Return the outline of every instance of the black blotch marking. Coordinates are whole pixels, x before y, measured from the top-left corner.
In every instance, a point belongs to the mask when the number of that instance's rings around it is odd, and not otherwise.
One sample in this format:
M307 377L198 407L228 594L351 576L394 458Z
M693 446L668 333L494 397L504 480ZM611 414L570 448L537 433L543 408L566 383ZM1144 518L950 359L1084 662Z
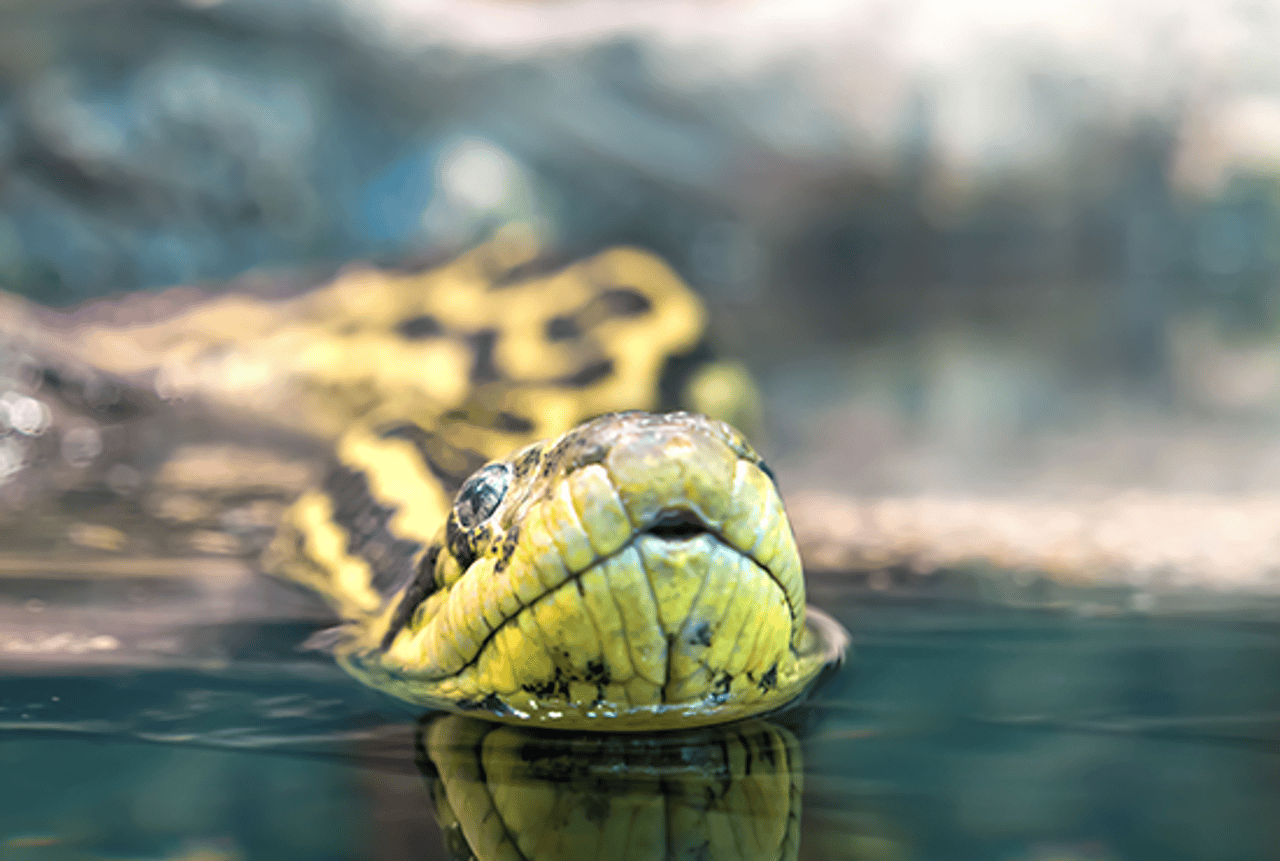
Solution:
M493 427L501 432L522 434L532 432L535 427L534 423L529 419L506 411L502 411L495 414L493 418Z
M652 310L652 301L634 288L616 287L603 291L574 313L555 316L546 322L544 329L546 339L553 342L579 338L589 329L611 318L628 318L640 316Z
M610 683L611 677L607 667L601 660L592 660L587 663L585 675L583 680L601 685L606 685Z
M399 335L407 340L422 340L443 335L445 330L441 323L434 316L423 314L402 320L396 326L396 330Z
M541 475L543 479L549 478L554 471L563 464L571 448L579 444L579 433L571 432L554 445L551 449L546 452L542 460Z
M549 319L545 325L545 337L550 341L557 341L568 340L579 337L583 332L575 317L568 315L561 315Z
M458 524L455 512L450 515L446 525L446 545L450 553L464 571L474 563L478 556L478 547L487 542L490 536L490 529L488 524L483 524L477 528L469 530L463 528Z
M777 687L777 664L775 663L764 673L758 683L758 686L763 692Z
M543 479L548 479L553 471L555 470L558 461L549 456L541 463L540 476Z
M522 689L541 699L548 699L554 696L558 696L564 699L568 699L570 679L566 677L561 667L556 667L553 678L538 684L528 684L522 685Z
M614 372L614 364L612 360L607 358L587 365L575 372L553 380L553 384L571 388L585 388L607 377Z
M759 757L761 761L767 763L772 769L776 771L778 763L776 752L774 746L771 742L772 736L760 736Z
M464 711L472 711L483 710L500 715L510 714L511 710L495 693L491 693L479 700L469 699L458 700L455 704L458 709Z
M607 316L620 317L634 317L643 315L652 310L652 302L648 297L633 288L623 287L614 287L600 294L593 302L599 304Z
M586 763L573 756L567 756L564 746L551 741L528 742L519 748L518 755L527 765L528 775L540 784L552 783L565 784L582 780L588 774ZM459 857L476 857L472 855Z
M427 549L419 561L413 581L409 585L394 613L388 629L381 643L382 650L388 649L397 635L408 623L414 612L424 600L436 591L435 569L439 555L443 548L441 544L432 544Z
M713 704L720 704L724 702L729 698L731 685L734 677L725 671L713 685L708 700Z
M373 573L372 585L384 598L405 587L415 573L414 562L423 545L398 538L390 529L389 523L397 508L379 504L372 495L364 473L336 463L328 471L322 483L322 489L330 498L333 520L347 532L347 552L366 561Z
M528 683L521 686L523 690L540 699L546 699L551 697L556 691L560 671L557 668L557 676L542 683Z
M513 467L516 481L520 481L538 468L543 452L540 447L535 447L527 451L514 463Z
M658 412L666 412L672 410L691 407L686 394L689 385L697 371L717 358L709 341L703 340L687 352L671 355L665 360L658 382Z
M382 439L402 439L411 443L432 475L438 479L449 494L456 494L463 484L473 473L487 462L488 458L478 452L453 445L439 435L410 422L402 422L383 426L376 431Z
M720 760L723 775L719 785L718 797L723 798L727 796L733 785L731 766L732 758L730 754L727 734L721 734L718 738L718 743L720 750Z
M705 647L711 646L712 642L712 635L711 626L706 622L700 622L693 630L688 641L689 645L699 645Z
M501 546L499 555L495 563L494 572L498 573L504 570L509 563L511 557L518 542L520 531L519 523L512 525L504 538Z
M537 763L547 759L556 760L563 759L563 750L539 740L526 742L518 748L516 754L523 763Z
M470 383L477 385L494 382L501 378L494 359L494 350L498 337L498 331L493 329L485 329L475 332L467 337L468 344L473 353L473 362L469 374Z

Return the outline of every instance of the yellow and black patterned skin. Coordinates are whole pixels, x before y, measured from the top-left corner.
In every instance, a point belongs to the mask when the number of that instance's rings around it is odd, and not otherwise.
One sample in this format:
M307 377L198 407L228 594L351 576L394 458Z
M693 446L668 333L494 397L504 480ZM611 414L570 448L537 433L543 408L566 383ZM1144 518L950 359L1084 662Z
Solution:
M563 433L587 417L625 409L650 409L691 397L686 405L701 411L714 404L719 382L734 366L700 361L706 316L699 300L659 258L635 249L617 247L557 268L540 261L537 245L518 235L488 243L436 268L409 273L352 265L328 285L282 301L235 292L170 314L161 299L113 307L111 324L74 325L64 347L99 368L128 379L149 380L164 398L195 398L252 421L281 425L323 439L336 439L361 419L395 418L415 421L440 437L441 452L432 460L444 480L459 484L470 464L452 448L478 453L482 462L530 441Z
M759 457L738 433L724 423L695 414L627 412L592 419L555 440L532 444L481 468L462 486L443 525L413 541L356 525L372 507L348 499L366 494L347 470L343 479L299 502L267 556L271 565L318 588L343 581L353 623L334 649L349 670L378 688L424 706L479 710L507 720L596 729L646 729L714 723L776 708L795 698L828 660L821 638L807 626L804 587L798 552L773 480ZM379 591L375 573L389 564L394 572ZM396 438L415 435L396 424L384 431ZM381 510L404 511L412 496ZM387 471L369 461L363 475ZM354 608L362 587L364 609Z
M648 413L681 405L752 424L756 400L738 365L710 362L703 352L704 312L696 296L656 257L634 249L612 249L560 268L540 265L528 240L509 234L435 269L415 273L353 268L322 288L283 301L231 294L163 315L117 309L110 324L73 317L61 351L116 378L152 387L159 398L199 402L232 421L305 435L332 453L318 480L292 504L261 559L265 569L322 594L345 622L331 639L335 655L357 678L409 702L567 728L648 730L719 722L772 709L796 697L842 647L836 629L806 607L799 557L775 484L759 456L729 424L696 413Z
M793 861L798 857L804 756L794 735L784 727L758 721L654 735L554 734L449 715L424 722L418 731L418 765L430 789L436 817L454 857L491 861L644 861L685 858L724 861Z

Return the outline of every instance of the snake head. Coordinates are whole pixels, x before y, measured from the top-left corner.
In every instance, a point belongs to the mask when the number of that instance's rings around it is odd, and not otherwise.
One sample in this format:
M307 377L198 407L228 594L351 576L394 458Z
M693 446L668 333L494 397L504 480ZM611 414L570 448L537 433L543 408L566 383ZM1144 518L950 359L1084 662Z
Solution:
M595 725L608 716L653 727L667 713L709 722L780 705L795 696L815 671L803 657L809 644L801 563L775 482L762 460L740 434L724 423L695 414L626 412L601 416L552 441L535 443L474 473L459 490L437 545L431 592L386 643L383 662L430 693L430 702L513 715L574 714Z

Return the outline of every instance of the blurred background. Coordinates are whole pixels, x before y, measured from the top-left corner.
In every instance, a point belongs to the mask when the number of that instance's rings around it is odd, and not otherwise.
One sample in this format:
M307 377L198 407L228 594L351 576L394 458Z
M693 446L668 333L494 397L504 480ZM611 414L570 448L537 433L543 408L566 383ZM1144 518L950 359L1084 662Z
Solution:
M398 259L466 246L502 222L526 222L566 254L625 241L658 250L707 296L721 348L748 361L767 392L775 454L800 485L877 494L1144 486L1201 491L1272 491L1280 481L1280 449L1271 440L1280 409L1280 350L1276 345L1280 128L1279 10L1272 4L1080 2L1068 12L998 3L652 3L214 2L3 2L0 35L0 287L58 306L125 291L330 269L352 258Z
M908 712L1060 718L1084 703L1108 702L1126 720L1083 735L992 740L978 735L850 752L857 720L823 742L833 764L865 758L878 777L813 782L828 799L806 843L825 858L1262 858L1276 843L1276 606L1280 578L1280 144L1280 4L1087 0L1059 7L988 0L556 2L265 0L0 0L0 288L52 306L181 284L207 289L314 281L354 258L392 262L464 249L505 223L520 222L568 257L627 242L658 251L706 298L718 347L748 363L766 397L766 448L797 510L855 520L865 499L939 500L923 517L966 525L1006 517L1018 565L1049 540L1042 527L1087 508L1128 517L1106 551L1123 581L1135 557L1148 569L1118 601L1125 609L1151 610L1146 578L1175 566L1174 585L1202 590L1192 609L1216 611L1219 591L1247 580L1247 595L1209 623L1133 630L1035 617L916 617L851 610L863 627L861 674L840 695ZM279 770L282 789L247 790L273 761L197 761L172 753L141 766L130 808L84 815L96 822L134 823L127 836L79 843L160 858L318 857L407 856L421 806L364 772ZM6 746L2 768L42 770L48 810L67 798L88 810L103 794L63 795L77 780L46 763L85 755L108 775L133 753ZM37 825L13 825L0 857L90 857L55 839L57 818L6 802ZM956 662L904 677L901 656L938 647L939 625ZM911 826L868 826L860 804L890 797ZM182 809L168 794L195 774L219 803ZM340 805L342 792L377 798L382 818ZM1135 714L1176 736L1142 746L1125 735L1150 729ZM937 680L972 677L988 686L970 697ZM849 599L843 582L814 588L826 606ZM1209 742L1178 746L1186 717ZM294 827L300 820L340 823L325 831ZM836 546L826 568L852 565ZM269 802L277 792L308 808Z

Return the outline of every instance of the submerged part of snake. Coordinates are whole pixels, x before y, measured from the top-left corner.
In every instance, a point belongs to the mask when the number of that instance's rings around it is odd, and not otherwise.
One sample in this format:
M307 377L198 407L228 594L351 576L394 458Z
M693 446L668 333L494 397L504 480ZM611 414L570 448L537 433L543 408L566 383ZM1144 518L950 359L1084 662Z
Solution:
M493 861L498 859L636 861L659 858L734 859L738 861L791 861L798 857L804 760L795 736L786 728L761 721L650 736L554 734L491 724L451 714L425 722L419 727L417 761L431 792L436 817L454 857Z
M305 585L327 599L344 621L326 640L345 668L370 685L413 703L569 728L648 730L719 722L780 707L795 698L844 651L845 636L836 623L807 607L798 552L771 474L741 434L717 419L691 413L615 412L688 407L749 423L755 404L739 367L707 358L700 302L660 260L621 248L558 269L538 264L531 245L507 237L425 273L357 270L298 298L274 301L235 293L160 313L143 302L61 316L14 304L0 366L10 433L2 441L12 462L0 491L20 513L3 536L12 547L67 521L66 487L80 492L73 539L126 556L154 552L139 518L161 521L165 543L187 535L194 550L259 556L267 571ZM324 467L310 470L302 453L321 453ZM273 511L274 538L257 527ZM87 487L97 507L83 507Z

